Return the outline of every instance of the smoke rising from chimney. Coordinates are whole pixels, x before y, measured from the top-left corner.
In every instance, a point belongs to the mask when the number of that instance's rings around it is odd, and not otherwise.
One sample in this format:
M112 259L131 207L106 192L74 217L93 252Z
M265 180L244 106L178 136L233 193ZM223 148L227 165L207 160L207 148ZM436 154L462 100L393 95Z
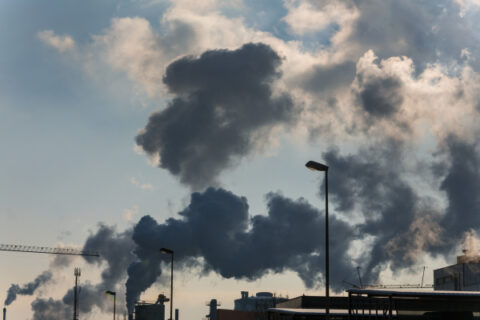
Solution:
M100 283L94 285L87 282L81 285L81 289L79 293L79 299L81 302L79 305L79 312L85 314L91 312L93 308L98 308L99 310L108 311L112 306L103 299L105 290L113 290L125 280L127 267L134 260L135 256L131 253L134 247L134 243L131 238L132 231L128 229L122 232L117 232L114 227L107 226L103 224L99 224L97 231L89 236L85 242L83 249L87 251L92 250L100 252L100 258L83 257L88 263L102 267L101 279ZM69 289L65 294L61 300L38 298L32 302L33 320L54 319L64 319L71 316L71 310L73 302L73 289ZM123 290L117 290L117 300L124 299ZM63 267L62 263L52 263L51 268Z
M259 278L269 272L280 273L289 270L296 272L308 288L320 286L323 280L319 275L323 271L324 225L323 212L314 208L303 199L292 200L276 193L269 193L266 198L268 210L266 215L249 216L247 199L222 189L208 188L204 193L192 193L190 204L180 213L181 219L170 218L162 224L157 223L151 216L144 216L133 229L133 239L137 246L135 250L137 260L129 266L127 284L127 305L130 312L141 293L150 287L161 274L162 261L168 262L167 258L158 251L161 246L171 248L175 253L175 263L177 269L198 265L201 257L203 274L213 271L226 278L245 279L251 280ZM332 260L332 287L340 290L341 278L353 268L346 254L350 241L355 237L355 233L348 224L333 216L330 221L331 227L339 236L332 236L331 243L332 250L336 253L337 259Z
M18 295L33 295L38 288L42 285L51 280L53 274L49 271L45 271L34 279L33 281L23 285L22 287L17 284L12 284L8 290L6 300L4 301L4 305L7 306L14 302Z
M267 211L265 215L250 216L247 199L220 188L209 188L203 192L192 193L189 205L180 212L178 218L171 218L160 224L150 216L143 216L132 230L119 233L110 227L103 225L87 239L84 249L101 251L102 261L86 258L89 263L104 265L101 285L86 285L85 313L95 307L104 310L109 307L90 298L100 294L107 284L111 289L125 282L127 309L131 312L142 293L154 284L169 265L168 257L159 252L159 247L168 247L175 251L175 270L200 267L203 274L215 272L223 277L250 280L257 279L270 272L281 273L288 270L297 273L307 287L321 286L324 262L324 212L314 208L303 199L293 200L276 193L266 195ZM449 255L456 246L456 236L470 230L472 226L462 221L475 213L475 207L463 207L463 195L456 192L457 183L467 184L461 188L475 191L480 184L480 160L476 146L450 137L443 152L445 164L434 168L441 190L445 191L449 201L445 212L439 212L431 199L423 198L400 173L404 162L404 141L390 140L345 156L334 148L322 155L336 176L329 181L332 205L330 249L338 254L331 261L331 285L334 290L342 289L342 281L353 273L356 265L361 264L365 283L377 281L379 273L388 265L395 272L413 266L424 253ZM68 292L62 300L38 299L32 305L37 320L70 299ZM370 250L354 261L348 254L353 240L361 240L367 237L372 238ZM363 221L346 223L359 212Z

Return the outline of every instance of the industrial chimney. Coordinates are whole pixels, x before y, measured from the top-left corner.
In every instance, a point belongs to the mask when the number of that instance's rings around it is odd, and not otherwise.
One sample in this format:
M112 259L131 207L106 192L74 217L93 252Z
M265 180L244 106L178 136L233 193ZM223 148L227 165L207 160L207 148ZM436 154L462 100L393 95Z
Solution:
M6 307L4 307L3 310L3 320L6 320Z

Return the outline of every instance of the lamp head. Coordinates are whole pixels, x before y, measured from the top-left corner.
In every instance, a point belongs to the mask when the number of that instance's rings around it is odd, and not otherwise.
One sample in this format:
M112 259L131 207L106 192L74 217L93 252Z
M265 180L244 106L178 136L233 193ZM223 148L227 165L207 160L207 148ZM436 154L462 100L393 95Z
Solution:
M107 294L114 295L116 295L116 292L108 290L104 292Z
M166 248L161 248L160 251L162 254L172 254L172 256L174 252L172 252L174 251Z
M314 161L308 161L305 166L309 169L311 170L318 171L322 171L327 172L328 170L328 166L324 165Z

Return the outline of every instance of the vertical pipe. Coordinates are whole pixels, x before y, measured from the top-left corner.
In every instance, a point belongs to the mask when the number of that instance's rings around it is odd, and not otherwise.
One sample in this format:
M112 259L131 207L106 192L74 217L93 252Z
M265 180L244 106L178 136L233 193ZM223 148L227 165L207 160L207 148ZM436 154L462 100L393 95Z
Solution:
M179 309L175 309L175 320L179 320Z
M172 250L171 255L171 289L170 306L170 320L173 320L172 316L173 306L173 267L174 257L174 253Z
M115 320L116 314L116 292L114 295L114 299L113 314L113 320Z
M6 320L6 307L4 307L3 310L3 320Z
M325 255L326 255L325 259L326 267L325 265L326 273L326 316L328 320L329 318L330 305L329 292L329 224L328 219L329 221L328 210L328 166L325 172L325 247Z
M424 277L426 266L424 266L423 269L422 277L421 282L421 287L423 287L424 279Z

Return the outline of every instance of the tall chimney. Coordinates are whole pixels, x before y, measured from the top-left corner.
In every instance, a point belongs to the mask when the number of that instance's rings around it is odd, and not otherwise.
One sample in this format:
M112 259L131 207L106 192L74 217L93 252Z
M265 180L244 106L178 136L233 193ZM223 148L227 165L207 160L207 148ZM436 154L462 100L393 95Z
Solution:
M175 320L179 320L179 309L175 309Z
M3 310L3 320L6 320L6 307L4 307Z

